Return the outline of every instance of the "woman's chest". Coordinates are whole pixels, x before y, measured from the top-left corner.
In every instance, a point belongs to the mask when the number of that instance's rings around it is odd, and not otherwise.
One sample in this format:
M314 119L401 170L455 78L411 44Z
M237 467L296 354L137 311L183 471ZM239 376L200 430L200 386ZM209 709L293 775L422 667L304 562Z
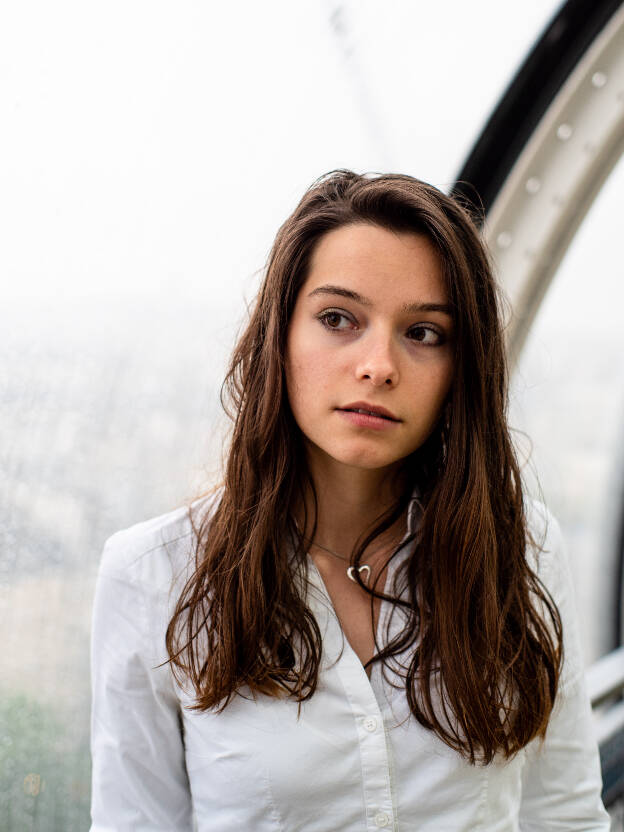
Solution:
M297 702L266 697L246 698L239 695L220 714L184 711L183 724L187 767L199 831L252 829L256 832L321 832L389 829L398 830L515 830L520 793L521 758L509 765L470 766L411 717L403 690L385 682L377 665L370 682L355 652L341 637L338 621L328 608L317 611L325 650L317 691L298 708Z
M303 705L299 714L296 702L260 697L256 699L236 697L222 713L184 713L186 763L200 832L207 830L252 829L256 832L303 829L320 832L335 828L362 829L361 773L358 725L348 704L335 690L325 687ZM340 825L329 820L339 812ZM211 822L213 817L219 819L219 824Z

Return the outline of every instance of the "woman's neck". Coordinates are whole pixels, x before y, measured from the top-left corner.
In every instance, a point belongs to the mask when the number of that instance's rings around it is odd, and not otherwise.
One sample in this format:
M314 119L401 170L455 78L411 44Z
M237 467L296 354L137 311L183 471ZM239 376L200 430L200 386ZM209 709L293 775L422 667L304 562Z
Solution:
M317 508L315 541L332 550L348 557L364 532L371 529L376 519L395 504L402 489L399 482L400 474L396 471L363 469L341 465L332 460L315 460L316 464L309 466L316 495ZM399 518L392 528L375 540L374 549L397 542L404 532L405 518ZM306 514L310 517L313 504L312 495L308 494L306 499L308 510ZM305 538L311 542L311 521L305 531Z

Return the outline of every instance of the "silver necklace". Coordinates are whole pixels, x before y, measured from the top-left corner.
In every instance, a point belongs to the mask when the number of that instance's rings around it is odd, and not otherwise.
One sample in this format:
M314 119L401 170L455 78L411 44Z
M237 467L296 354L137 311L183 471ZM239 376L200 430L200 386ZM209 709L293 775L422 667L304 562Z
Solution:
M368 585L371 573L371 567L367 564L363 564L357 567L357 571L365 585ZM313 545L338 558L344 561L349 561L349 559L344 556L339 554L325 546L314 541L311 545ZM355 578L356 567L350 565L346 570L347 577L355 583L358 583L356 576Z

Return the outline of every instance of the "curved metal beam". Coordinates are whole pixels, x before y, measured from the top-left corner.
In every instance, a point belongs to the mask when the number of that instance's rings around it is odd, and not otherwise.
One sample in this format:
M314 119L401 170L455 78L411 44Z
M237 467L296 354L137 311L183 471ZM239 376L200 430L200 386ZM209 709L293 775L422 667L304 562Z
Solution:
M454 195L466 198L485 213L489 211L502 185L532 134L571 72L621 4L623 0L568 0L555 15L533 47L501 98L464 163L452 191Z
M610 172L624 150L624 4L622 4L588 49L556 95L509 172L485 219L484 234L492 252L495 266L513 311L507 331L509 355L512 364L517 358L547 288L578 227Z

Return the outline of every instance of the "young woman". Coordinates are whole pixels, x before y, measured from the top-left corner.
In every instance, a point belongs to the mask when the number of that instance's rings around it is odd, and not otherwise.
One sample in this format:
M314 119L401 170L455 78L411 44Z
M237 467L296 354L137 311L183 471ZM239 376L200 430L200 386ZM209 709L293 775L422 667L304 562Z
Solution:
M253 315L235 350L227 381L234 427L223 486L208 498L113 536L106 544L96 591L93 638L93 830L204 830L264 832L359 832L363 830L607 830L610 824L600 800L600 774L574 619L571 590L557 525L542 506L525 501L506 423L506 373L496 288L481 240L466 210L438 190L406 175L363 176L338 170L315 182L277 234Z

